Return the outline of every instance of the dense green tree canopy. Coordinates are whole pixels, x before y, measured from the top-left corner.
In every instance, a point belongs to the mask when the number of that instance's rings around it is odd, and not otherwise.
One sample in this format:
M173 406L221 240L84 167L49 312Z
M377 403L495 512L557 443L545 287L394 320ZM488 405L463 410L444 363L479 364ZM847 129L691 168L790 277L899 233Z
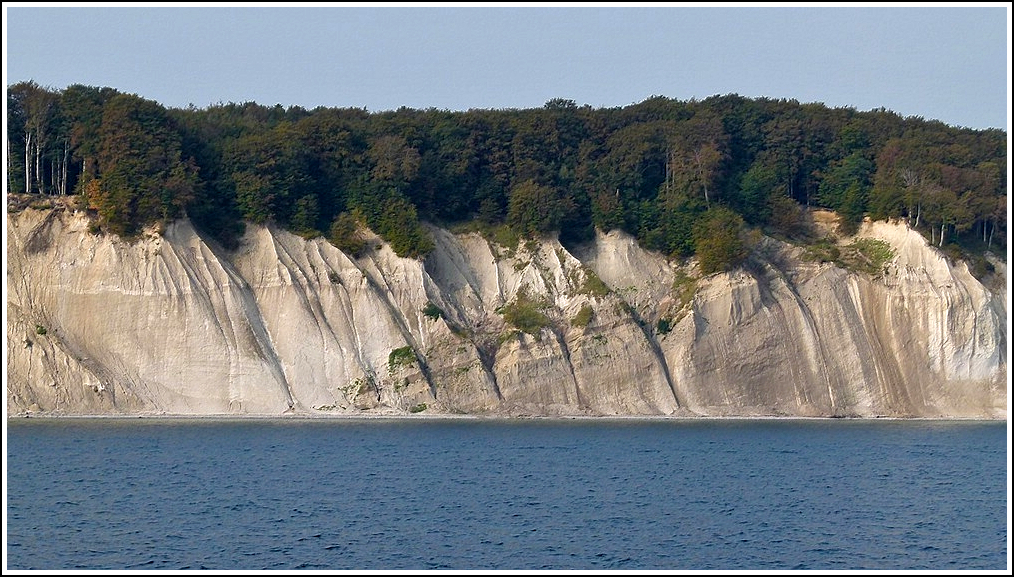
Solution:
M105 104L98 132L97 165L98 177L93 180L88 195L89 206L98 212L104 225L118 235L134 235L142 225L181 217L186 206L193 198L198 182L197 167L191 159L183 159L181 137L161 105L131 95L121 94L113 97Z
M187 215L206 232L232 247L246 222L273 223L307 237L323 235L357 252L365 249L358 226L370 227L403 256L424 256L433 244L421 221L442 225L509 226L524 237L558 233L564 242L587 240L595 230L621 229L637 237L643 245L675 257L697 256L717 270L741 261L740 230L750 226L791 239L801 236L801 207L823 207L838 211L846 228L858 226L863 217L906 219L938 246L957 243L977 253L1006 243L1006 132L998 130L971 130L898 115L882 109L866 112L787 100L749 99L732 94L685 102L657 96L627 107L596 109L558 98L537 109L447 111L406 109L377 113L354 108L288 108L247 103L175 110L115 89L74 85L58 91L25 81L8 87L8 191L35 194L81 194L108 231L128 236L153 223Z

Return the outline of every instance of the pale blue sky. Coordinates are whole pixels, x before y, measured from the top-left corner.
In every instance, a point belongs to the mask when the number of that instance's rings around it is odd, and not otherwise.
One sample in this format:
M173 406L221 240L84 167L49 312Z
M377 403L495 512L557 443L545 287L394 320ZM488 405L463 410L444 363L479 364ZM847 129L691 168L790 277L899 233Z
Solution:
M4 3L5 85L28 79L58 90L75 83L110 87L157 101L168 107L251 101L266 105L360 107L375 111L405 107L462 110L470 108L532 108L558 96L596 107L626 106L657 94L682 100L734 93L749 97L787 98L866 110L882 107L901 113L973 128L1009 128L1010 12L1006 4L899 7L662 6L506 7L270 7L140 6L132 8L49 6Z

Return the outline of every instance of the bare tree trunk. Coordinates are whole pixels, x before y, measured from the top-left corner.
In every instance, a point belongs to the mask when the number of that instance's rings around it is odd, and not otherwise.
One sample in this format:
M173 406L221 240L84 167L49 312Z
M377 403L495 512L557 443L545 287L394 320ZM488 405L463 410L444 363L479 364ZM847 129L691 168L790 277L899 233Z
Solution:
M36 180L39 193L41 194L45 192L44 178L42 156L42 149L40 140L36 138L35 154L35 164Z
M68 174L69 154L69 143L65 141L61 181L61 185L60 189L61 195L66 195L67 193Z
M9 136L7 136L7 168L7 177L8 179L7 190L11 192L15 191L13 160L10 151L12 150Z
M38 142L36 139L36 144L34 148L33 156L34 164L33 171L34 169L34 178L37 189L39 193L43 193L43 184L41 180L40 167L40 158Z
M31 177L32 173L31 152L31 144L32 142L31 133L26 131L25 138L25 165L24 169L25 175L25 192L26 194L31 192Z
M87 172L88 166L88 158L86 157L82 159L81 170L77 182L80 186L85 180L85 176Z
M917 206L917 213L915 222L915 226L914 228L918 229L921 213L921 204L920 202Z
M991 243L993 235L995 231L995 221L994 221L991 226L987 244L987 250L991 250Z
M946 224L942 222L941 227L941 233L938 246L941 247L944 239L945 232L945 228Z

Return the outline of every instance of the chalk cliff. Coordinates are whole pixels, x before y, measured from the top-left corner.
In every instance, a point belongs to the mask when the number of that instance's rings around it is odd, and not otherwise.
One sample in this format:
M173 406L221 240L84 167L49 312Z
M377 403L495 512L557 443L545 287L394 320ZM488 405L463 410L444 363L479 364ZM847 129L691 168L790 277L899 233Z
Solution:
M554 240L523 243L514 250L492 244L476 234L457 235L433 228L436 248L424 261L400 258L380 242L364 258L352 258L321 239L308 241L272 227L251 226L237 251L226 251L204 238L184 219L130 243L113 236L91 233L85 215L64 209L25 210L7 215L7 414L341 415L376 414L811 416L1007 418L1005 268L997 263L999 281L989 289L902 224L866 222L857 236L886 240L895 254L882 272L873 275L803 258L804 249L770 239L760 239L746 268L706 277L638 247L634 239L619 233L599 234L593 242L569 250ZM512 311L531 319L522 331L504 320Z

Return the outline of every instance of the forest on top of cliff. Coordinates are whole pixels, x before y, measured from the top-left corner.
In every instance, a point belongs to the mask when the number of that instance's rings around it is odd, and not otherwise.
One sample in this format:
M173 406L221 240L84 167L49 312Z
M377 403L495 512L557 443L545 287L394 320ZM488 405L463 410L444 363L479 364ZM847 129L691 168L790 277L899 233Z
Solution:
M457 230L477 230L513 239L558 233L562 243L587 241L597 230L624 230L646 247L674 258L699 257L706 272L732 268L744 259L750 230L807 243L804 208L827 208L839 214L842 231L854 231L863 218L901 218L950 255L978 258L986 251L1006 252L1007 132L962 128L879 109L865 112L791 100L721 95L685 102L657 95L630 106L596 109L564 99L549 100L542 108L453 111L433 109L372 112L359 108L265 106L251 102L176 109L113 88L73 85L57 91L26 80L7 87L7 194L72 195L96 217L94 228L130 238L147 226L185 217L227 247L235 246L247 223L272 222L307 238L322 236L352 254L364 250L362 227L376 231L400 256L423 257L434 245L422 221Z

